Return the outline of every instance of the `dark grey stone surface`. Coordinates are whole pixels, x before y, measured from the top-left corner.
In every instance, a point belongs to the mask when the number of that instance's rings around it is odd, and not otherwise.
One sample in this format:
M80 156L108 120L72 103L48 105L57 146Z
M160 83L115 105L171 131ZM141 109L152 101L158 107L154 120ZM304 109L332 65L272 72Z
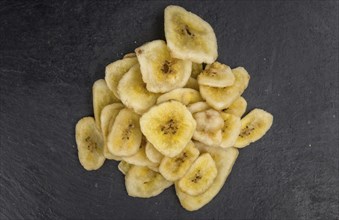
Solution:
M148 1L2 1L0 5L1 142L0 201L0 219L235 219L339 219L338 140L339 97L338 44L338 1L198 1ZM200 210L192 213L186 211L180 206L172 187L159 196L149 199L140 199L128 197L125 190L123 176L117 171L117 162L107 161L99 171L85 172L78 162L73 127L82 116L92 115L91 86L95 80L104 77L104 66L145 42L164 37L163 28L163 8L171 3L181 5L201 16L213 26L217 36L219 49L219 60L233 67L241 65L247 68L251 75L250 84L244 95L249 104L249 110L259 106L274 114L274 125L263 139L240 151L239 157L227 182L213 201Z

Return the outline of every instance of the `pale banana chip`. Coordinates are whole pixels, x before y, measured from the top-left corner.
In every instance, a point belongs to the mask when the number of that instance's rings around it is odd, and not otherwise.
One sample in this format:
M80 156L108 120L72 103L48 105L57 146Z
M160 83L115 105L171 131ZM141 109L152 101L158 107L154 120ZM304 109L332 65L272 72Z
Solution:
M108 149L110 153L116 156L124 157L131 156L137 152L141 144L142 136L140 129L139 120L140 116L135 113L131 110L126 108L121 110L117 116L114 123L110 133L109 134L107 139L107 143Z
M196 123L191 114L183 104L177 101L168 101L153 107L141 117L140 121L141 131L146 137L149 142L152 143L155 148L164 155L168 157L174 157L180 153L191 139L193 134L196 127Z
M199 86L198 82L195 78L191 77L190 77L188 81L187 80L187 84L183 87L185 88L189 88L193 89L197 91L199 91Z
M224 121L224 126L222 129L222 140L220 144L220 147L224 148L233 147L239 135L241 129L241 125L240 118L234 115L226 113L221 113L221 116Z
M222 64L218 62L215 62L211 64L206 66L205 70L201 72L198 76L198 81L199 85L203 85L213 87L218 87L222 88L225 87L230 86L234 83L235 79L234 75L230 67L224 64Z
M197 102L202 101L201 94L200 96L199 92L193 89L189 88L179 88L171 91L160 96L157 100L157 104L158 104L171 100L175 100L180 102L185 105L189 105L189 104Z
M149 142L148 141L145 148L145 152L147 157L151 162L159 164L161 161L163 157L163 155Z
M136 57L130 57L130 55L127 55L129 56L123 58L123 59L116 61L106 66L105 73L105 80L109 88L114 94L119 99L119 95L117 91L117 87L120 80L127 71L133 66L138 63L138 61Z
M218 171L215 163L213 159L209 153L204 153L198 157L193 163L186 174L178 182L178 186L183 192L188 194L192 196L196 196L201 194L207 190L213 183L217 175Z
M134 110L138 114L142 114L146 112L149 108L155 104L159 95L155 93L149 92L146 88L146 84L143 82L141 74L139 64L135 64L127 73L126 72L119 82L118 87L118 93L120 98L122 102L125 106Z
M240 97L234 101L228 108L222 110L222 112L232 114L239 117L243 117L242 116L245 112L247 107L247 103L245 99L242 97Z
M107 86L107 85L105 81L106 80L100 79L94 83L92 88L93 104L94 116L96 124L99 129L101 129L100 120L100 116L103 108L108 105L114 103L118 103L121 101L120 100L116 98L112 92Z
M176 181L185 175L185 174L191 166L194 161L198 158L199 154L199 150L194 146L193 142L189 142L188 144L182 152L178 155L172 158L164 157L161 162L159 168L160 173L168 180L171 181Z
M192 65L190 61L186 60L180 60L172 57L168 48L166 44L163 40L154 40L156 41L149 42L143 45L135 50L139 62L143 80L147 85L147 90L156 93L163 93L167 92L176 88L184 87L190 77Z
M243 118L241 120L241 130L239 135L234 146L238 148L243 148L256 141L263 137L270 128L273 122L273 116L269 113L261 109L254 109Z
M193 114L199 112L207 110L211 108L206 102L202 101L194 103L188 105L187 107L189 111Z
M216 59L218 55L217 48L217 42L215 34L211 26L205 21L198 16L192 13L187 11L183 8L178 6L171 5L166 7L165 12L164 21L165 31L165 35L168 46L171 51L172 56L181 59L186 60L190 60L196 63L213 63Z
M122 161L119 162L118 167L119 171L125 175L126 175L129 170L130 169L132 165L128 163L127 162L122 160Z
M104 107L101 113L101 118L100 116L101 122L101 129L105 144L104 142L103 156L104 155L106 159L117 160L121 160L121 158L110 153L107 146L107 139L109 132L110 132L113 125L116 117L122 108L124 107L123 104L119 103L113 103L115 104L111 104Z
M132 166L127 173L125 177L125 184L128 195L133 197L148 198L153 197L159 194L164 190L169 187L174 183L168 181L160 174L146 167L138 166Z
M82 166L88 171L92 170L96 170L100 168L103 164L106 158L103 155L103 147L104 143L103 138L100 132L96 126L95 121L93 117L84 117L76 123L75 134L76 140L79 160Z

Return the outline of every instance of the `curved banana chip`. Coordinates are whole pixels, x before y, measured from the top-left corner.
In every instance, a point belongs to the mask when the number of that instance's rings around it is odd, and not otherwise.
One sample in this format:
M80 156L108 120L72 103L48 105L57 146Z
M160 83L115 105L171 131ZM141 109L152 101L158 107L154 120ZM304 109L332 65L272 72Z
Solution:
M239 153L236 148L229 148L225 149L209 147L204 145L200 143L195 142L196 147L202 152L208 152L212 157L215 162L217 169L217 175L212 184L205 192L199 195L195 196L190 195L181 190L179 186L177 181L175 185L176 193L182 206L189 211L193 211L197 210L201 208L212 200L216 196L223 186L227 178L230 173Z
M136 57L131 57L131 54L126 54L124 58L120 60L118 60L106 66L105 73L105 80L109 88L114 94L116 98L119 98L119 95L117 89L118 84L120 80L127 71L133 66L138 63L138 61Z
M172 57L168 48L166 44L163 40L154 40L143 45L135 50L138 60L140 64L140 68L142 75L143 80L146 84L147 90L151 92L158 93L163 93L167 92L176 88L184 87L190 77L192 65L190 61L186 60L180 60Z
M193 103L189 105L187 106L189 107L187 107L189 111L193 114L199 112L207 110L211 108L206 102L202 101L194 103Z
M188 144L182 152L178 155L172 158L164 157L161 162L159 167L159 171L164 177L166 179L170 181L176 181L185 175L185 174L191 166L194 161L198 158L199 154L199 150L195 147L193 142L189 142Z
M103 155L103 147L104 143L103 138L100 132L96 126L95 121L93 117L85 117L80 119L76 125L75 132L79 160L82 166L87 170L96 170L100 168L103 164L106 158Z
M205 86L204 85L200 85L200 90L201 96L205 99L207 103L215 109L220 110L227 108L238 98L239 98L244 91L247 87L250 79L250 77L247 71L242 67L237 67L239 68L232 69L232 71L235 77L235 81L233 85L228 87L221 88Z
M230 86L234 83L235 79L234 75L230 67L224 64L222 64L218 62L215 62L211 64L206 66L205 70L201 72L198 76L198 81L199 85L203 85L213 87L221 87L219 88Z
M118 87L118 92L120 99L125 106L134 110L138 114L142 114L146 112L149 108L155 104L159 95L155 93L149 92L146 88L146 84L143 82L141 73L140 68L138 64L136 64L123 76L119 82Z
M125 177L125 184L128 195L133 197L148 198L153 197L159 194L164 190L169 187L174 183L168 181L160 174L146 167L136 166L132 166L128 171Z
M116 98L112 92L108 87L104 79L99 79L93 84L92 88L93 104L94 116L96 124L99 129L101 129L100 120L100 116L103 108L108 105L114 103L118 103L121 101L120 100Z
M113 103L115 104L111 104L104 107L101 113L101 118L100 116L101 122L101 129L103 137L105 143L104 144L103 155L104 155L106 159L117 160L121 160L121 158L110 153L107 146L107 138L110 131L115 121L116 116L117 116L120 111L124 107L123 104L119 103Z
M183 8L178 6L170 5L165 10L164 22L165 30L165 35L168 46L171 51L172 56L181 59L186 60L190 60L196 63L212 63L216 60L218 55L217 48L217 42L215 34L211 26L205 21L198 16L192 13L187 11Z
M147 157L150 161L154 163L159 164L163 158L163 155L149 142L148 141L145 147L145 152Z
M107 144L109 152L114 155L124 157L131 156L138 151L141 144L142 136L140 129L139 120L140 116L135 113L131 110L126 108L121 110L116 117L115 121L107 139Z
M158 104L171 100L175 100L180 102L185 105L189 105L189 104L197 102L202 101L202 99L198 91L195 90L190 88L179 88L171 91L160 96L157 100L157 104Z
M254 109L243 118L241 120L241 130L239 135L234 146L238 148L242 148L258 140L266 134L266 133L270 128L273 122L273 116L269 113L261 109Z
M191 139L196 127L196 123L191 114L183 104L177 101L168 101L153 107L141 117L140 121L141 131L145 135L147 139L159 152L168 157L174 157L180 153Z
M220 147L224 148L233 147L239 135L241 128L241 124L240 117L238 117L234 115L222 112L221 115L221 116L224 121L224 126L222 129L222 140L220 144Z
M242 97L240 97L234 101L228 108L222 110L222 112L232 114L239 117L243 117L241 116L245 113L247 106L247 101Z

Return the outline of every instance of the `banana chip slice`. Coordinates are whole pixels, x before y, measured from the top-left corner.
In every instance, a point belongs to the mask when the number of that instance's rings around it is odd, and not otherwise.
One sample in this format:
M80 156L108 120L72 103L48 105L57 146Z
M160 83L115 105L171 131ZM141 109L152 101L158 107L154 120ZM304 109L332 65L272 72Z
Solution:
M116 116L117 116L121 109L123 109L123 104L119 103L113 103L115 104L111 104L104 107L101 113L101 118L100 116L101 122L101 129L104 140L104 146L103 153L106 159L117 160L121 160L121 158L110 153L107 146L107 138L110 131L115 121Z
M142 136L140 129L139 120L140 116L135 113L131 110L126 108L121 110L116 117L115 121L107 139L107 143L108 149L110 153L116 156L120 156L124 157L131 156L138 151L141 144Z
M230 148L224 149L205 146L203 144L195 142L196 147L202 152L208 152L212 157L215 162L217 169L217 175L212 184L206 191L199 195L195 196L190 195L182 191L178 185L177 181L175 185L176 193L182 206L189 211L193 211L197 210L201 208L212 200L216 196L223 186L227 178L230 173L239 153L236 148Z
M224 121L224 126L222 129L222 140L220 144L220 147L224 148L233 147L239 135L241 128L241 123L240 118L234 115L226 113L221 113L221 116Z
M207 110L211 108L206 102L202 101L194 103L193 103L189 105L188 104L188 109L192 114L203 111Z
M82 166L87 170L96 170L100 168L103 164L106 158L103 155L103 147L104 143L103 138L100 132L96 126L95 121L93 117L85 117L78 121L75 130L76 140L79 160Z
M241 116L245 113L247 106L247 101L242 97L240 97L234 101L228 108L222 110L222 112L232 114L239 117L243 117Z
M163 157L163 155L149 142L148 141L145 148L145 152L147 157L151 162L159 164L161 161Z
M146 143L142 143L137 153L133 155L128 157L124 157L123 160L130 164L140 166L144 166L152 168L157 167L158 167L158 164L156 163L154 163L147 158L145 151L145 147Z
M160 96L157 100L157 104L158 104L171 100L175 100L180 102L185 105L189 105L189 104L197 102L202 101L202 99L199 92L193 89L189 88L179 88L171 91Z
M176 181L185 175L185 174L191 166L194 161L198 158L199 154L199 150L195 147L193 142L189 142L188 144L182 152L178 155L172 158L164 157L161 162L159 167L159 171L167 180L172 181Z
M169 187L174 183L168 181L160 174L146 167L136 166L132 166L128 171L125 177L125 184L128 195L133 197L148 198L153 197L159 194L164 190Z
M155 93L149 92L146 88L146 84L143 82L141 73L140 68L138 64L136 64L122 77L118 85L118 93L121 100L125 106L134 110L137 114L142 114L148 110L152 106L155 104L159 95Z
M96 124L99 129L101 129L100 120L100 116L103 108L108 105L113 103L117 103L121 101L120 100L116 98L112 92L108 87L104 79L99 79L94 83L92 88L93 100L93 104L94 116Z
M193 139L208 145L211 146L219 146L222 140L222 129L224 126L224 121L220 114L220 113L215 110L211 109L207 109L209 110L199 112L194 114L193 116L197 123L196 130L193 135Z
M205 86L204 85L200 85L200 90L201 96L205 99L207 103L215 109L220 110L227 108L238 98L239 98L244 91L247 87L249 82L250 77L248 73L244 68L240 67L237 67L239 68L232 69L232 71L235 77L235 81L233 85L228 87L221 88Z
M178 6L170 5L165 10L164 22L165 30L165 35L168 46L170 48L172 56L181 59L186 60L190 60L196 63L213 63L216 59L218 55L217 48L217 42L215 34L211 26L205 21L198 16L192 13L187 11L183 8Z
M140 121L141 131L146 137L149 142L152 143L155 148L164 155L168 157L174 157L180 153L191 139L192 136L196 127L196 123L191 114L183 104L177 101L168 101L153 107L141 117Z
M118 84L120 80L127 71L133 66L138 63L137 58L135 57L131 57L131 54L126 54L124 58L120 60L114 62L106 66L105 73L105 80L109 88L114 94L119 99L119 95L117 89Z
M213 87L221 87L219 88L230 86L234 83L235 79L234 75L230 67L224 64L222 64L218 62L215 62L211 64L206 66L205 70L201 72L198 76L198 81L199 85L203 85Z
M125 175L126 175L129 170L132 166L131 164L127 163L127 162L122 160L122 161L119 162L118 167L119 171Z
M212 184L217 175L218 171L215 163L213 159L209 153L203 153L202 155L197 158L183 178L181 178L178 182L178 187L184 192L192 196L195 196L200 194L206 191Z
M170 52L166 44L163 40L156 40L145 44L135 50L139 62L143 80L147 85L147 90L156 93L163 93L167 92L176 88L184 87L190 77L192 65L190 61L186 60L181 60L171 57Z
M195 78L191 77L190 77L188 81L187 80L187 84L183 87L185 88L189 88L193 89L197 91L199 91L199 86L198 82Z
M192 68L191 77L195 79L197 79L198 75L203 71L203 65L200 63L193 63L192 61Z
M273 116L269 113L261 109L254 109L248 114L243 118L241 120L241 130L239 135L234 146L238 148L242 148L258 140L266 134L266 133L270 128L273 122Z

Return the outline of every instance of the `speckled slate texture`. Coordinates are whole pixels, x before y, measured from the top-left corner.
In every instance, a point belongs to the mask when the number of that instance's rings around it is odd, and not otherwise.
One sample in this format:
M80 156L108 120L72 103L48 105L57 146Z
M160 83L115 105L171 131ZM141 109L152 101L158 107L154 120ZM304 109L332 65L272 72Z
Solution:
M1 90L0 219L308 219L339 219L339 191L338 168L339 129L338 28L339 1L182 1L29 1L2 1L0 3L0 58ZM274 125L264 138L241 151L232 172L222 190L214 200L199 211L187 212L179 204L173 188L168 189L159 196L151 199L128 198L124 186L124 179L117 169L117 162L107 161L99 171L85 172L78 162L74 136L74 126L82 116L92 115L91 86L94 81L104 77L105 66L145 42L164 37L163 28L163 9L170 3L180 5L198 14L212 25L217 35L219 50L219 60L233 67L241 65L247 68L251 75L250 84L244 95L248 102L249 110L259 106L274 114Z

